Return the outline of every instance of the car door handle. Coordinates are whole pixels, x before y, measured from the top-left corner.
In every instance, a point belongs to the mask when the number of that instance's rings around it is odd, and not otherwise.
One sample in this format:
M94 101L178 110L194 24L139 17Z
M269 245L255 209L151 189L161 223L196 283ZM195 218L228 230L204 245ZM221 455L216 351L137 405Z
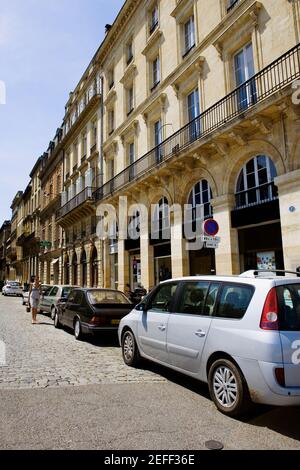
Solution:
M199 330L195 332L195 335L201 338L206 336L206 334L203 330Z
M158 329L163 332L166 330L166 326L164 325L160 325L159 327L158 325Z

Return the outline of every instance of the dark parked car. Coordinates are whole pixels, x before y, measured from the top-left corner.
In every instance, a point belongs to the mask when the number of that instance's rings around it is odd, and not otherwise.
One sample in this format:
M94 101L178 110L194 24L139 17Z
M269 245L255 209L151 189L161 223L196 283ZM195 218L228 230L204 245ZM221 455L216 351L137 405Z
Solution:
M71 291L65 303L60 303L57 308L54 321L55 328L59 328L62 325L74 329L75 339L81 340L84 334L92 334L104 331L114 331L117 333L120 320L132 310L133 306L125 295L119 291L107 289L86 289L76 288Z

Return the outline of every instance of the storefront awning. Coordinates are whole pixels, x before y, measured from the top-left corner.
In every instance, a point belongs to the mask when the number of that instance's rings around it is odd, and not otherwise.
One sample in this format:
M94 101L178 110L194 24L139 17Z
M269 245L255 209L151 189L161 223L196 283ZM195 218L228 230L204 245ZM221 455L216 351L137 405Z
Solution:
M51 262L51 265L54 265L58 263L59 262L59 258L55 259Z

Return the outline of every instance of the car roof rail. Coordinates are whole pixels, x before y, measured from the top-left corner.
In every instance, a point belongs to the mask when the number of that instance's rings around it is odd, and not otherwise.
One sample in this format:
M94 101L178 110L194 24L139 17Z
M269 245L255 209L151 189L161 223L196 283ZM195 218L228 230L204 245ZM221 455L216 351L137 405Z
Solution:
M245 272L240 275L240 277L247 277L251 278L262 277L270 277L267 275L272 275L275 277L279 274L285 275L286 274L292 274L298 277L300 277L300 268L299 271L282 270L258 269L256 270L250 270ZM265 276L260 276L260 274L265 274Z

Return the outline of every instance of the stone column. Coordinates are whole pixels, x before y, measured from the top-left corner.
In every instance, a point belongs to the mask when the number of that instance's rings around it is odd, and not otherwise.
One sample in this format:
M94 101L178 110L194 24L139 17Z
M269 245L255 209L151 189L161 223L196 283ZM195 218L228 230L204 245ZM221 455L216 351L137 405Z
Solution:
M214 212L214 219L219 223L220 230L218 235L221 239L219 246L216 250L216 275L231 275L240 273L239 251L238 230L231 227L231 212L235 206L235 196L230 194L218 197L212 200L211 202Z
M141 282L143 287L148 291L155 286L154 271L154 251L153 246L150 245L149 236L148 217L143 221L142 219L141 222L140 254L141 258Z
M98 270L98 286L99 288L103 288L104 287L103 272L103 258L102 260L103 253L102 244L105 242L98 240L95 243L95 248L96 246L98 256L97 258L98 262L97 266Z
M77 280L79 288L81 285L82 287L82 277L81 260L81 253L82 251L80 247L78 248L76 248L77 260Z
M181 213L171 213L171 249L172 271L172 277L175 278L189 275L189 256L188 252L186 248L186 241L182 235L182 224L183 222Z
M295 271L296 268L300 266L300 169L275 178L275 183L278 188L279 194L280 211L282 236L283 250L285 269Z
M87 283L87 287L89 288L93 287L91 285L91 248L90 244L86 244L88 245L85 245L86 257L87 255L86 262L86 270L87 274L86 277Z
M125 241L123 240L119 240L118 243L118 268L119 286L119 290L124 291L125 289L126 284L128 284L130 275L129 270L129 257L128 253L125 249Z
M103 267L103 272L104 276L103 283L105 288L110 288L114 286L111 286L111 275L110 254L110 244L108 239L107 239L103 241L102 240L103 246L103 261L102 259Z

